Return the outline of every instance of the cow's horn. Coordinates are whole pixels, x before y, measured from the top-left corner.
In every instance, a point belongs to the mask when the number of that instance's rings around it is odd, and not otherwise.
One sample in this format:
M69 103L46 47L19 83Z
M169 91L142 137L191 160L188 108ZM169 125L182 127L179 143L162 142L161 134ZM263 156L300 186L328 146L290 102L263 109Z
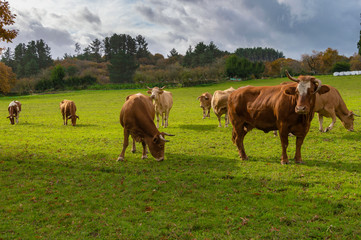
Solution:
M358 115L351 111L351 114L354 116L360 117L360 115Z
M69 115L68 118L69 119L73 116L71 115Z
M320 89L322 85L321 81L318 79L314 79L314 83L315 81L318 85L317 88L314 93L314 94L318 92Z
M160 134L159 136L161 140L166 141L164 142L169 142L169 140L167 140Z
M160 88L162 90L167 86L162 86L164 87Z
M153 89L147 86L148 89L151 90Z
M291 80L297 82L299 82L299 80L291 76L290 75L288 71L286 70L285 69L286 76Z
M176 136L168 133L167 133L163 132L164 135L169 136Z
M76 115L76 116L79 120L79 116Z

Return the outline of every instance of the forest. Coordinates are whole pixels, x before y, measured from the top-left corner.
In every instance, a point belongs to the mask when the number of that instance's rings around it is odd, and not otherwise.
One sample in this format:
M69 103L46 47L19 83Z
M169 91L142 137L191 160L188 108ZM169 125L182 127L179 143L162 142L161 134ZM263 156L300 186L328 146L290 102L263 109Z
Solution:
M168 55L164 56L158 53L152 54L148 49L148 44L145 38L141 34L134 37L127 34L114 34L101 40L95 39L86 47L82 50L79 43L75 44L75 55L65 53L62 59L52 59L51 50L47 43L42 39L19 44L13 50L9 48L5 49L1 57L0 70L3 74L0 78L1 85L0 94L27 94L37 92L84 89L104 89L135 88L158 85L179 86L191 86L225 81L229 79L244 80L283 76L285 69L294 75L303 74L329 74L335 71L361 70L361 59L359 54L349 57L339 55L337 50L329 48L322 52L314 51L310 54L303 54L300 61L286 58L282 52L275 49L258 47L250 48L238 48L233 52L224 51L220 49L212 42L208 44L200 42L194 46L190 46L184 55L180 54L175 48L171 49Z

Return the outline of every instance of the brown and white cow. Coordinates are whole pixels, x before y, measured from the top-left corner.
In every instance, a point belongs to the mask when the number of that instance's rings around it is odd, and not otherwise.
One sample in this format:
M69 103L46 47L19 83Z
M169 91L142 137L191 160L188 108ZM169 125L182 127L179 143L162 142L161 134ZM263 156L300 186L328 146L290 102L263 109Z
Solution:
M266 86L256 87L250 86L238 89L230 95L228 104L230 120L233 126L232 140L237 145L241 159L246 160L248 158L245 152L243 143L245 135L254 128L267 132L275 130L279 131L282 149L281 163L285 164L289 163L287 154L288 140L288 134L291 133L296 136L296 142L295 163L302 163L301 152L301 147L305 137L309 130L311 121L314 115L314 110L316 99L316 94L324 94L329 91L329 87L321 85L321 81L312 76L299 76L298 79L292 77L286 72L289 79L296 82L291 84L271 86Z
M9 104L8 108L9 116L6 118L9 118L12 125L14 125L15 121L18 123L19 115L21 111L21 103L18 101L13 101Z
M230 88L223 91L222 90L218 90L214 92L213 97L211 103L211 105L216 116L217 116L219 123L219 125L217 126L221 127L221 117L224 113L225 115L225 127L227 127L229 123L228 114L228 107L227 102L228 104L228 98L231 93L236 90L232 87L230 87Z
M197 98L200 102L200 106L203 110L203 119L207 118L206 117L210 118L210 111L211 107L212 95L210 93L206 92L207 93L203 93L202 95Z
M63 118L64 125L67 125L68 119L71 119L72 125L75 126L76 124L76 120L80 118L76 115L76 106L74 102L70 100L62 100L59 105L60 107Z
M330 89L328 93L316 96L315 112L318 112L319 128L320 132L325 132L330 131L333 127L336 121L336 115L340 119L343 125L346 129L350 131L354 131L353 124L354 120L354 116L359 116L350 111L349 111L346 105L337 89L331 86L327 85ZM331 123L324 131L323 129L323 116L333 119Z
M164 154L165 142L170 142L163 137L167 136L175 136L163 132L159 132L158 128L155 125L154 120L155 114L155 110L151 98L140 93L137 94L129 95L126 99L126 101L123 106L120 113L120 123L124 129L124 138L123 147L122 151L117 160L118 161L123 161L124 159L125 151L129 143L129 135L131 135L134 140L142 143L143 149L142 159L147 158L147 145L150 152L154 158L158 161L164 160ZM134 141L133 143L133 149L135 152Z
M150 94L150 98L154 101L154 105L155 111L157 118L157 128L159 128L159 115L161 115L162 119L162 125L164 128L168 127L168 123L169 113L172 107L173 103L172 93L168 91L164 91L165 86L161 87L163 88L153 87L155 88L148 88L149 89L146 93Z

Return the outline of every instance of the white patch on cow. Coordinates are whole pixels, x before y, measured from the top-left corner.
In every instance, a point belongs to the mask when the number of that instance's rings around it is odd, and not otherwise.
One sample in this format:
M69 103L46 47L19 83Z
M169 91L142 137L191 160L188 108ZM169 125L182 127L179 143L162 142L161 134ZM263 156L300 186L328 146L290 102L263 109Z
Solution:
M311 86L310 82L300 82L297 87L299 94L303 96L306 95L308 90Z
M142 94L142 93L138 93L134 95L141 96Z
M15 101L12 101L9 105L9 107L17 107L17 103L16 105Z

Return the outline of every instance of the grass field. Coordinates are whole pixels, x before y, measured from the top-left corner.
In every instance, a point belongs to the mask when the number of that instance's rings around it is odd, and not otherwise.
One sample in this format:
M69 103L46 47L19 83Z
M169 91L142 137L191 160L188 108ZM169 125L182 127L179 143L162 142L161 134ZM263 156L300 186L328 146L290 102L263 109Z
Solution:
M245 148L250 160L244 162L239 159L237 149L231 140L232 127L219 128L215 115L211 112L211 118L203 120L197 97L203 92L247 85L276 85L286 79L243 81L200 87L169 89L173 93L174 103L166 132L177 135L166 139L172 140L166 145L164 162L156 162L152 156L145 160L141 160L141 144L137 145L138 151L133 155L128 147L124 162L115 162L122 148L123 130L119 122L119 113L126 96L138 92L146 93L146 90L81 91L55 94L16 97L23 105L19 125L11 125L7 117L7 106L14 97L0 97L0 239L223 239L308 239L313 238L356 239L361 237L361 118L355 119L355 132L348 132L338 119L333 130L327 133L319 133L317 116L313 119L311 129L305 140L302 150L304 165L296 165L293 161L288 165L280 165L281 150L280 139L255 129L245 137ZM319 76L322 82L338 88L349 109L361 116L361 76ZM79 118L77 126L63 126L58 103L65 98L75 101ZM290 136L289 156L293 157L295 149L295 139Z

